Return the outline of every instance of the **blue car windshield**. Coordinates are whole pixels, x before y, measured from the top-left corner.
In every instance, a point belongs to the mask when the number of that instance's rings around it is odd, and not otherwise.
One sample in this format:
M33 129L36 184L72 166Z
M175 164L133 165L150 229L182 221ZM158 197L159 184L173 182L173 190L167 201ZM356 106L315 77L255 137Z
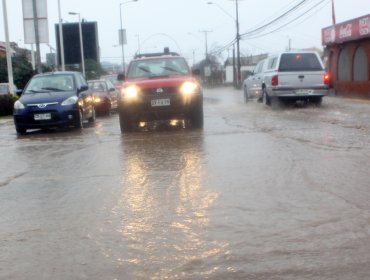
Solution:
M130 64L127 75L128 78L137 78L158 77L169 76L188 75L190 71L185 59L177 57L163 57L165 58L146 59L134 61Z
M32 94L40 92L61 92L65 91L66 92L75 90L76 88L73 77L73 75L66 74L64 75L51 75L39 76L32 78L30 82L27 86L25 90L24 94Z

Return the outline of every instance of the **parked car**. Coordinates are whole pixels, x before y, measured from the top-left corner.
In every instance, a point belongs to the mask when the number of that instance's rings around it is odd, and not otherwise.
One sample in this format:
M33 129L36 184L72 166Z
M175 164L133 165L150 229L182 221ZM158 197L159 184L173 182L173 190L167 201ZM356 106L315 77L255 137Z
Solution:
M119 100L118 108L121 132L129 131L136 127L139 123L143 123L155 120L172 120L185 119L190 120L192 126L196 128L203 128L203 96L202 89L198 81L193 75L198 73L192 73L184 57L178 55L177 53L170 52L166 47L163 53L138 54L128 65L127 74L124 81Z
M94 100L95 112L105 114L110 114L112 110L116 110L117 108L118 91L117 91L112 83L108 80L89 80L88 83L89 88L92 92Z
M250 99L253 98L257 98L259 101L262 97L262 83L263 79L262 70L264 69L264 65L266 61L265 59L264 59L257 64L252 74L244 80L243 85L244 99L246 102Z
M84 121L95 122L95 112L92 94L88 87L87 82L79 72L53 72L36 75L28 82L19 100L14 103L14 122L17 133L23 134L29 129L40 129L44 128L73 126L81 130Z
M18 89L16 85L13 84L13 89L11 92L10 84L8 83L0 83L0 95L11 94L18 94L22 91Z
M305 101L320 105L323 97L328 94L330 79L329 74L325 72L324 66L319 56L316 52L306 51L295 51L293 52L283 52L275 55L271 55L263 62L262 71L256 77L260 77L262 93L262 102L267 105L275 105L281 102L296 101L300 100Z

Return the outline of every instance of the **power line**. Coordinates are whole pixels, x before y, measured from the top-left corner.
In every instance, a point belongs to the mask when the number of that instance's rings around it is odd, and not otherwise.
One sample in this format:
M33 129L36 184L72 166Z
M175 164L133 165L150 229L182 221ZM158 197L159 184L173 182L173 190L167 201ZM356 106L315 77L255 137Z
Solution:
M251 37L246 37L249 39L253 39L265 36L280 30L290 24L297 20L311 11L318 6L326 1L330 1L328 0L321 0L321 1L317 3L312 7L307 10L303 13L296 17L290 21L289 21L283 25L277 28L266 33L261 34L259 35L255 35ZM245 39L247 38L243 38L241 39ZM242 36L245 37L247 36Z
M241 37L252 34L264 29L269 26L278 21L282 19L297 9L302 5L306 3L306 2L310 0L301 0L298 4L293 7L276 18L269 22L253 30L240 34Z

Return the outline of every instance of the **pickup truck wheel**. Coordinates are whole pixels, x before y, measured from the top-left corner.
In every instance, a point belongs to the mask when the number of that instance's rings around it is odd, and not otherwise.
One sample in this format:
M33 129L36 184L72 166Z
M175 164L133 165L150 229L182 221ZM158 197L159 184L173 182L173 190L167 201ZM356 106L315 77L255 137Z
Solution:
M271 105L271 101L270 98L267 93L265 89L263 89L262 98L262 103L267 106L270 106Z
M311 103L316 105L319 106L322 104L322 97L313 97L308 100L311 102Z

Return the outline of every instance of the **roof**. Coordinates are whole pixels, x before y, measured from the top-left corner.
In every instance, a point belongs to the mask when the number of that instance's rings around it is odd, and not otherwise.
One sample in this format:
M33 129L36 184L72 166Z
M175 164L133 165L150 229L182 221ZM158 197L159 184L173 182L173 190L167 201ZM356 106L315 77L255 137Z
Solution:
M256 65L257 63L263 59L264 59L269 55L267 54L259 54L261 55L248 56L240 57L241 65L242 66L252 65ZM231 57L226 60L224 66L233 65L233 58Z

